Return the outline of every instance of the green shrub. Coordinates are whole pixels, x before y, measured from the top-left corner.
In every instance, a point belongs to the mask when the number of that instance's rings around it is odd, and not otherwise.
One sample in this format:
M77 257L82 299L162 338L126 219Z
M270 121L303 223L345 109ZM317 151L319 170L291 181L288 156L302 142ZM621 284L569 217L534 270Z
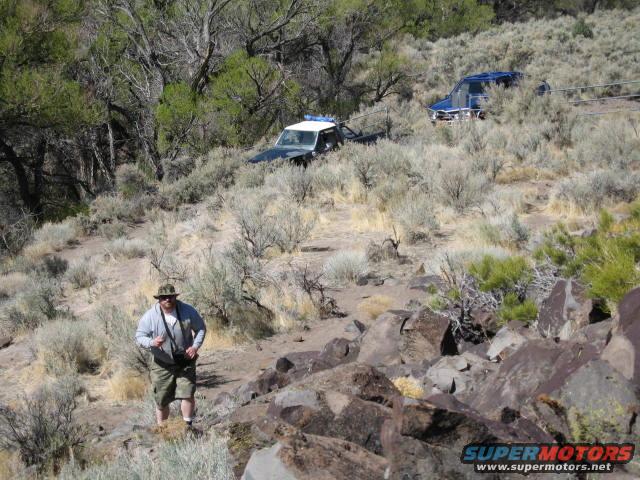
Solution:
M400 226L407 242L411 244L423 240L430 239L433 234L438 228L438 223L433 213L434 209L433 203L431 199L425 195L417 194L410 192L399 204L392 209L392 217Z
M141 170L134 165L130 164L123 164L118 167L116 171L116 183L118 192L122 195L123 198L128 199L147 193L152 190L152 182Z
M110 257L117 260L122 259L142 258L148 253L148 246L146 242L140 239L134 239L118 238L111 241L105 246L105 250Z
M517 256L501 259L486 255L478 262L472 263L469 268L469 273L478 280L480 289L487 292L492 291L500 291L505 293L509 292L518 286L529 283L531 279L532 272L525 259L522 257Z
M517 320L527 324L534 321L537 317L538 313L537 307L533 301L529 299L525 299L524 301L520 301L517 295L513 293L510 293L505 296L501 305L498 311L499 321L501 325L513 320Z
M60 307L63 289L60 283L57 279L42 277L31 277L25 288L18 293L6 306L0 313L0 326L3 331L10 333L22 331L31 331L41 325L64 314Z
M93 372L99 367L104 359L104 341L102 336L96 335L97 326L83 321L67 319L60 319L41 325L35 332L34 340L37 356L48 373L59 375L78 372L79 373Z
M572 33L573 37L582 36L589 39L594 37L594 33L590 24L586 22L585 18L582 17L577 19L573 25L572 29Z
M637 233L630 237L606 237L600 234L591 241L585 242L578 252L577 263L584 265L582 272L582 278L590 287L590 293L593 297L606 299L613 304L617 304L628 291L640 284L640 273L637 268L637 263L640 258L640 237Z
M43 259L41 264L37 267L37 271L43 274L48 277L57 278L63 275L67 271L68 267L68 261L56 255L51 255L53 256L48 256Z
M640 284L640 273L636 266L640 259L640 219L633 213L636 206L632 206L629 219L616 223L611 215L605 212L601 213L599 227L596 233L587 237L571 236L563 225L558 225L545 235L543 243L535 252L536 259L541 260L549 259L560 268L560 273L564 276L577 276L589 287L589 296L606 300L608 310L614 310L620 299L631 289Z
M90 220L94 228L101 224L112 223L117 221L124 222L132 222L144 216L144 205L131 199L126 199L120 196L108 195L101 195L94 200L90 207L91 213Z
M40 228L34 232L33 241L33 248L40 248L58 251L76 242L77 238L80 234L80 229L77 223L74 219L68 219L60 223L46 223Z
M452 161L440 170L437 184L441 201L446 205L453 207L457 212L463 212L472 206L479 204L486 193L488 189L488 182L486 176L473 171L469 162L459 161Z
M137 325L136 319L125 313L121 308L116 305L103 304L98 308L97 319L98 323L102 328L106 335L106 358L118 369L129 371L132 370L142 374L147 374L149 366L149 356L146 351L140 349L132 340L135 336Z
M92 286L96 283L97 279L95 272L95 266L87 260L82 260L71 267L66 273L66 279L71 283L74 288L79 289L87 288Z
M326 279L336 285L342 285L355 282L361 276L366 274L369 268L365 253L356 251L340 251L328 259L325 263L323 271Z
M555 224L550 230L544 232L542 244L535 250L533 255L536 260L541 261L548 259L556 266L562 267L564 274L568 276L575 275L579 267L575 262L575 258L578 240L576 237L571 235L563 223Z
M168 442L160 444L156 450L157 457L153 458L141 452L121 454L114 460L104 464L94 465L83 470L79 465L71 463L65 466L58 478L62 480L112 480L134 478L141 480L151 480L159 478L195 478L215 480L231 480L235 478L232 467L233 463L228 451L225 440L212 434L198 438L191 438L178 442Z
M277 170L267 178L265 184L272 185L282 192L295 202L301 204L312 194L313 178L313 170L308 169L300 166L287 166Z
M46 385L37 390L33 396L25 398L17 409L0 406L0 448L17 449L24 464L28 466L35 466L39 472L57 471L65 459L85 440L85 430L74 421L73 414L77 406L75 397L83 390L76 377L71 376L62 378L52 385Z
M294 206L286 206L283 204L276 212L273 219L276 235L275 243L281 252L290 253L297 249L300 244L309 238L315 224L315 218L310 214L306 214L300 207Z

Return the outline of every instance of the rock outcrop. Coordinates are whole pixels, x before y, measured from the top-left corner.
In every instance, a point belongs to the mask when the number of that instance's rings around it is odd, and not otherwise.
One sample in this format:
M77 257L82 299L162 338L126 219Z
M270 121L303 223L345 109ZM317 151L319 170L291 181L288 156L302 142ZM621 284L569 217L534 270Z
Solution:
M379 316L366 330L354 326L354 333L361 332L356 340L334 339L321 350L287 354L277 360L274 366L236 391L241 404L226 419L228 430L248 432L244 450L234 454L245 480L339 478L405 480L478 478L472 466L459 462L463 446L473 442L531 443L536 442L636 442L639 435L640 288L630 291L620 303L618 317L611 319L593 315L593 305L576 282L559 280L544 305L536 329L515 321L492 331L483 326L489 340L480 344L466 343L458 350L448 318L423 307L415 311L391 310ZM640 473L639 462L616 467L621 477ZM219 397L220 408L232 403L232 396ZM398 383L403 393L392 382L400 377L411 377L409 383ZM521 478L510 474L496 474L485 478ZM491 312L487 312L486 325L492 325ZM422 277L416 284L432 281Z

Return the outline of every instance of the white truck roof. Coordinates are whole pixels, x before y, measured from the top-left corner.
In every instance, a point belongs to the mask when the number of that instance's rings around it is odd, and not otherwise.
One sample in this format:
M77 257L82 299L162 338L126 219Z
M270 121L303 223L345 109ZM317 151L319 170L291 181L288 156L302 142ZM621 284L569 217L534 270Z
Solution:
M299 123L292 125L286 127L285 130L307 131L318 132L330 128L334 127L337 125L331 122L315 121L304 121Z

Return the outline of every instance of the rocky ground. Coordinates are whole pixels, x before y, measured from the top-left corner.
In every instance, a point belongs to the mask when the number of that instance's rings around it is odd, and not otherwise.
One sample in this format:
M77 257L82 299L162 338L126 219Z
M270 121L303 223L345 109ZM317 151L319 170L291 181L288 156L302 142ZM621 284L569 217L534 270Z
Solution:
M431 285L439 287L438 277L416 276L386 287L403 303L364 323L351 316L325 320L299 332L278 335L254 344L205 353L200 360L199 392L216 406L212 410L201 412L197 427L204 431L213 430L228 438L237 477L247 480L274 479L387 479L476 478L473 468L459 461L463 446L472 442L638 442L640 428L636 420L640 407L640 288L634 289L622 300L615 318L604 316L573 280L559 280L543 304L537 325L528 327L514 321L498 329L495 317L477 311L473 319L487 335L487 341L473 344L461 340L446 317L434 313L411 300L420 298ZM102 451L144 449L152 455L159 438L138 409L101 406L99 413L90 401L78 414L96 430L92 445ZM19 370L29 362L30 352L27 343L18 341L0 351L0 361L5 367L10 359ZM358 285L342 302L353 310L356 299L373 295L381 285ZM615 478L639 478L640 462L616 467ZM581 478L549 474L548 478ZM503 474L486 478L517 478ZM12 393L3 388L3 397Z
M199 361L199 430L216 432L228 438L237 477L247 480L276 479L386 479L475 478L473 467L459 462L463 446L472 442L638 442L640 428L636 420L640 407L640 288L631 291L622 301L614 318L604 315L573 280L559 280L541 306L538 321L529 327L515 321L499 328L496 315L480 311L473 312L473 325L483 338L468 342L455 330L449 318L423 307L427 293L442 287L440 278L415 272L415 263L391 262L350 287L329 292L346 316L326 319L252 343L204 351ZM160 438L150 424L151 414L138 402L110 403L100 394L104 380L97 376L88 382L86 399L77 415L90 428L92 448L103 453L141 449L152 455ZM28 337L0 343L1 402L12 403L28 382L34 357ZM382 294L393 300L390 309L373 319L357 309L362 300ZM640 465L638 461L617 468L616 478L638 478ZM547 224L549 219L534 208L526 221ZM310 256L324 252L322 237L309 247ZM143 260L126 265L130 269L142 268ZM511 478L505 475L486 478Z
M480 312L474 318L492 339L475 344L458 341L448 319L423 308L387 310L368 326L350 321L343 335L327 342L324 346L308 345L274 359L271 365L251 380L217 396L215 402L221 414L215 418L213 428L229 436L237 475L245 480L346 478L353 479L389 478L393 479L474 478L473 467L459 462L463 446L471 442L638 442L640 428L636 420L640 405L640 288L630 291L619 305L619 314L610 319L600 313L574 282L560 279L543 305L537 327L527 327L514 321L498 329L493 318ZM640 473L640 462L617 467L615 478L636 478ZM414 291L439 283L436 278L424 276L410 280ZM413 391L407 391L397 379L405 377L415 380ZM512 478L504 474L490 478Z

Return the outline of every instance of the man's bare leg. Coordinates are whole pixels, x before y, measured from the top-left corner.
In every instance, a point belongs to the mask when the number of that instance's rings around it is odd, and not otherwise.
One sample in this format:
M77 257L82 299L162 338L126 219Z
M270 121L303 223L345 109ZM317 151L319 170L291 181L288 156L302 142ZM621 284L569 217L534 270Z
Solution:
M193 414L195 409L195 401L194 397L187 399L182 399L181 404L181 410L183 418L186 422L190 424L193 418Z
M170 408L168 404L167 406L163 407L156 407L156 414L157 424L161 426L163 422L168 419L170 411Z

